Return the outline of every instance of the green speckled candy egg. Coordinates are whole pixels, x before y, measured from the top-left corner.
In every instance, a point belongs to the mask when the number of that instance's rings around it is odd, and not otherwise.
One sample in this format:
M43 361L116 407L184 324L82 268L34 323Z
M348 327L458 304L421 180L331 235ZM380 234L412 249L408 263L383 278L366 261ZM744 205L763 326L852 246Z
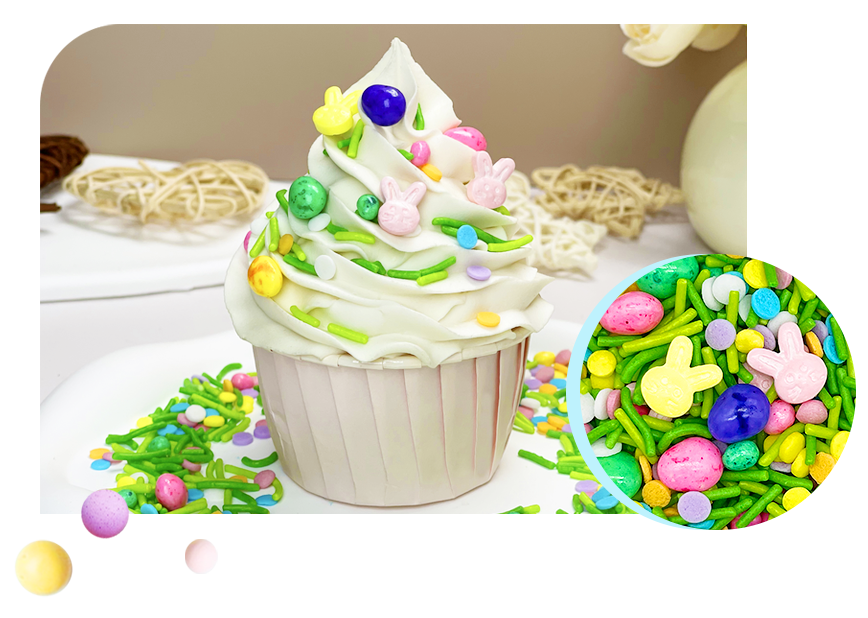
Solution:
M693 281L699 273L699 265L695 257L690 256L669 263L655 269L639 278L637 282L639 289L661 300L671 297L675 294L677 281L680 277Z
M722 456L722 461L724 466L727 470L738 471L745 470L756 464L759 458L759 449L755 442L751 440L745 440L728 445Z
M620 490L621 489L628 497L633 497L640 489L642 481L642 474L639 464L635 458L628 453L622 451L614 455L606 457L602 457L598 459L603 469Z
M328 190L315 179L309 176L302 176L293 181L289 194L289 207L293 215L299 219L308 220L321 213L325 208L328 197Z
M381 205L379 200L374 194L364 194L359 197L356 204L357 212L360 217L369 221L374 221L377 217L379 209Z

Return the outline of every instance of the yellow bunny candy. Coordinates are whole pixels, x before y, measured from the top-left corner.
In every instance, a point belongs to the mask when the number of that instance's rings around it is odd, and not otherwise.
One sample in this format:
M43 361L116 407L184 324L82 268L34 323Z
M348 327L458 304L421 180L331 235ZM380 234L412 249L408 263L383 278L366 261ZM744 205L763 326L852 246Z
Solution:
M325 104L317 109L313 115L313 121L317 130L324 135L331 136L344 134L353 128L353 116L358 113L358 100L362 91L358 90L344 96L338 86L332 86L326 90L324 98Z
M722 370L716 365L707 364L691 368L693 345L687 336L678 336L671 343L663 366L651 368L645 374L641 382L641 392L646 403L653 411L671 418L677 418L688 412L693 402L693 396L695 392L713 387L719 383L723 376Z

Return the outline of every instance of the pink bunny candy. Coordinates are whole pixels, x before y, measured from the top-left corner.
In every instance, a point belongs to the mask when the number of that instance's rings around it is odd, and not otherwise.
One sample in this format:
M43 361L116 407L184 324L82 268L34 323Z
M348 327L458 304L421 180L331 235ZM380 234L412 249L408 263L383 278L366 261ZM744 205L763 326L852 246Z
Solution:
M390 177L384 177L381 181L381 190L384 201L378 212L377 217L380 227L389 233L398 236L406 235L414 231L419 224L420 216L417 207L426 192L426 186L421 182L413 182L406 191L402 193L396 180Z
M470 201L490 209L496 208L504 204L506 197L506 189L504 184L515 170L514 160L507 158L503 158L493 165L490 155L484 151L474 153L472 161L475 178L467 184L467 194Z
M779 398L790 404L799 404L814 398L824 386L827 376L827 368L819 357L805 351L801 333L796 323L788 322L780 326L777 340L781 353L777 353L761 348L753 349L748 354L748 361L752 367L773 377L775 388Z

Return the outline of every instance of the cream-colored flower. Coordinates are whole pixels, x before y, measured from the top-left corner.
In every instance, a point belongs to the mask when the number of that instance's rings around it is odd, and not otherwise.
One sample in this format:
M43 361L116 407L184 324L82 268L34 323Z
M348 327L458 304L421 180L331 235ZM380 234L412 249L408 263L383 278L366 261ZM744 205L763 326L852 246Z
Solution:
M741 24L706 24L692 43L692 47L705 51L716 51L729 44L738 34L741 28Z
M623 48L623 53L643 65L651 67L658 67L668 64L685 49L692 44L703 29L703 24L622 24L621 29L630 40L626 42Z

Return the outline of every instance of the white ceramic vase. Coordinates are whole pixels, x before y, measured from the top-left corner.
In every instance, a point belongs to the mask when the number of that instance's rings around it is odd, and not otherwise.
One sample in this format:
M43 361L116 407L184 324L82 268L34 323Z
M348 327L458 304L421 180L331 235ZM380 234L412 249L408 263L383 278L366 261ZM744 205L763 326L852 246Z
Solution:
M700 237L716 252L743 255L747 253L747 64L745 61L725 75L703 100L691 123L683 146L681 172L681 187L685 194L690 220Z

